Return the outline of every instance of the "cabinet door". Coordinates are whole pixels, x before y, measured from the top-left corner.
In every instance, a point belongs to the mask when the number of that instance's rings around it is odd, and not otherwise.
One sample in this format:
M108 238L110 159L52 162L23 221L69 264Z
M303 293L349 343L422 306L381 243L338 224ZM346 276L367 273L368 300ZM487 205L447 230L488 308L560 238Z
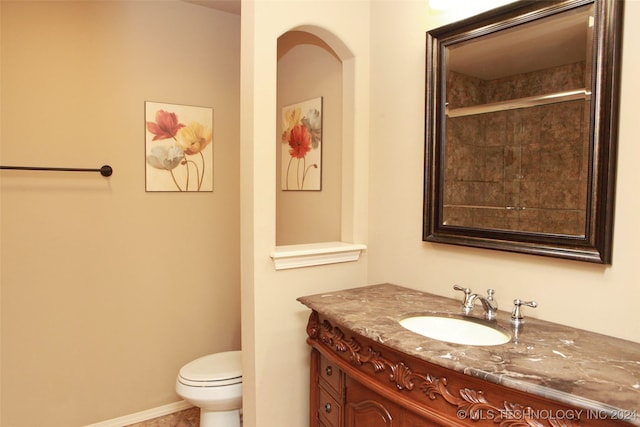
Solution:
M400 408L377 394L351 378L347 377L346 394L345 413L346 418L345 427L380 427L399 426L393 419L399 415Z
M346 405L346 420L345 427L383 427L396 426L392 417L387 408L380 402L368 399L357 402L351 402Z
M443 425L409 411L394 403L347 376L346 383L345 422L345 427L442 427Z

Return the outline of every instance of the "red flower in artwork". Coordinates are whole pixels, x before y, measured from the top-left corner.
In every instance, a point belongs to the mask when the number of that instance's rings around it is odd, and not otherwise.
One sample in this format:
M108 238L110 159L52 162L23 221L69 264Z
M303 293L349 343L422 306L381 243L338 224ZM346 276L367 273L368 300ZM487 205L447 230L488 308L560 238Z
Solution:
M179 123L176 114L167 112L163 110L156 111L156 122L146 122L147 129L153 134L154 134L153 141L164 139L174 138L180 128L184 127L184 125Z
M291 157L301 159L305 157L307 153L311 150L311 145L312 137L307 128L303 124L298 124L292 128L290 133L288 142L290 147L289 153Z

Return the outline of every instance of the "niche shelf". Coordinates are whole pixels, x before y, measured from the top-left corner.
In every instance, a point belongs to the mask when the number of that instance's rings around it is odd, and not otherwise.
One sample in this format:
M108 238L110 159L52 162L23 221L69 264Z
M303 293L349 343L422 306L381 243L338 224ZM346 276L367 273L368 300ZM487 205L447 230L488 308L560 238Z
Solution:
M281 246L277 246L271 254L276 270L298 268L321 265L357 261L362 251L366 249L366 245L342 242L323 242L318 243Z

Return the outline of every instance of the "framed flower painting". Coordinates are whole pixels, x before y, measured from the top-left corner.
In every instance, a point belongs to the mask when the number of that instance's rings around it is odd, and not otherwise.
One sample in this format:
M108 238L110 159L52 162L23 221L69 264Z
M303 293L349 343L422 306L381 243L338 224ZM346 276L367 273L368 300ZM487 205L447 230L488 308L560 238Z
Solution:
M282 128L281 141L283 145L281 152L281 190L316 191L320 191L322 183L322 97L309 100L282 108Z
M179 191L196 192L213 191L213 150L212 146L213 128L213 108L189 106L146 101L145 106L145 122L146 130L145 134L146 150L146 191Z

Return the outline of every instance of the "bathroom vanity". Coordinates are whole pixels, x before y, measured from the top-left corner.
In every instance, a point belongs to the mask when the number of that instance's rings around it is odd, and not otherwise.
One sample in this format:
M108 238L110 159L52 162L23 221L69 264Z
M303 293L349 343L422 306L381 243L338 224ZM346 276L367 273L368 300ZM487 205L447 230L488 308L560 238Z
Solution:
M308 343L311 347L310 427L443 426L532 426L559 427L582 426L640 426L640 344L528 317L508 343L497 345L475 345L455 344L414 333L400 325L400 320L417 315L461 312L461 301L388 284L382 284L304 297L297 299L312 310L307 327ZM512 332L509 311L499 311L493 325ZM478 304L468 316L482 318L482 307ZM503 307L511 308L503 299Z

